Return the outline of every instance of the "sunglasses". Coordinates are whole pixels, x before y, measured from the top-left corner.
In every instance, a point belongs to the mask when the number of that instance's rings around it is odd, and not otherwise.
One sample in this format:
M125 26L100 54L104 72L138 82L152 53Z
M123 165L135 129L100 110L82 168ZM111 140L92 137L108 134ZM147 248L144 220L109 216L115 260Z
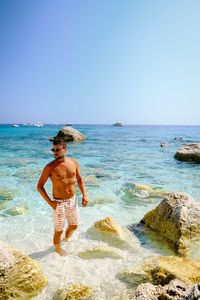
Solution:
M56 149L51 149L52 152L58 152L62 149L64 148L58 148Z

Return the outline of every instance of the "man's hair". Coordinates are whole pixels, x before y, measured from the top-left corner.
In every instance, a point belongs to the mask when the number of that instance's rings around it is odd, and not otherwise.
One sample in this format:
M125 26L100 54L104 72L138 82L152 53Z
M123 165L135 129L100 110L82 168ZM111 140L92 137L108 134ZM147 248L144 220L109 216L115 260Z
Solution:
M53 143L53 145L58 145L58 144L62 146L64 148L66 148L66 142L63 140L54 140Z

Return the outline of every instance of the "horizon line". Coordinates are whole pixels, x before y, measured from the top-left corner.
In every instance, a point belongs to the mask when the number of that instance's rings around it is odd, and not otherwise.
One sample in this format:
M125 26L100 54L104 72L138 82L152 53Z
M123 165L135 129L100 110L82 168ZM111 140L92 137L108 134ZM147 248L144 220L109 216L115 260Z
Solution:
M135 123L135 124L126 123L122 123L123 126L200 126L200 124L139 124ZM40 121L41 124L46 125L63 125L67 126L80 125L107 125L105 126L112 125L113 127L114 123L41 123ZM13 123L0 123L0 125L11 125L15 124L22 125L27 122L20 123L16 122L11 122ZM31 122L29 123L35 124L35 122ZM26 126L25 124L24 126ZM31 126L30 124L29 126ZM71 125L68 125L69 124ZM28 125L27 126L28 128Z

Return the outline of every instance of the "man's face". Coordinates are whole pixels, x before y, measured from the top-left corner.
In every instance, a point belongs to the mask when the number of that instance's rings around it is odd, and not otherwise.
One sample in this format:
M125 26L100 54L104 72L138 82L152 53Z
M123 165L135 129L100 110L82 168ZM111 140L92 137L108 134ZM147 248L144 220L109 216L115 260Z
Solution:
M67 149L60 144L56 144L58 145L53 145L53 148L51 149L54 155L55 159L61 159L65 156L66 150Z

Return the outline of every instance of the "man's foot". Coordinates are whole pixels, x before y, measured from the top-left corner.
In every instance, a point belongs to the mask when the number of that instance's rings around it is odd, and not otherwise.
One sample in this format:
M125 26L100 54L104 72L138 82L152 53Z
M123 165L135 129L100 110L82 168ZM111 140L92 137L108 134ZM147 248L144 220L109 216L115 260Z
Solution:
M54 250L60 255L63 256L67 256L68 254L66 251L61 248L57 249Z
M70 238L64 237L63 240L65 242L69 242L70 240Z

